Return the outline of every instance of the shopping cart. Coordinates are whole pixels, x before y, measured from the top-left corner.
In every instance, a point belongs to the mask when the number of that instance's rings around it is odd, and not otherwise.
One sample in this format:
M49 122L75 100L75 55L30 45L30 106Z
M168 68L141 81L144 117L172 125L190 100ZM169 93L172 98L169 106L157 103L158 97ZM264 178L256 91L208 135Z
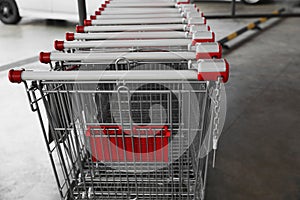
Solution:
M14 82L23 81L33 110L38 112L60 192L63 199L203 199L207 170L206 171L207 158L199 158L199 150L205 136L209 121L210 106L211 102L209 92L210 88L215 87L209 81L197 81L202 71L190 70L155 70L81 71L57 71L45 72L23 71L10 70L10 79ZM47 135L46 129L47 123L42 119L40 107L43 102L46 109L51 137ZM27 84L29 80L33 80L32 85ZM199 70L205 68L199 66ZM229 72L224 69L225 74Z
M184 5L188 1L182 0L175 3L170 1L129 0L126 4L120 0L106 1L91 19L85 21L85 26L78 26L75 33L68 33L66 37L68 41L55 41L55 49L60 51L40 53L40 62L50 64L50 71L9 70L9 78L12 83L24 83L32 111L38 114L60 195L62 200L89 199L165 199L204 200L209 158L208 155L211 149L216 149L222 86L228 80L229 72L228 62L221 58L222 51L220 45L214 41L214 36L201 12L192 5ZM123 20L117 18L118 14ZM44 116L44 109L47 121Z

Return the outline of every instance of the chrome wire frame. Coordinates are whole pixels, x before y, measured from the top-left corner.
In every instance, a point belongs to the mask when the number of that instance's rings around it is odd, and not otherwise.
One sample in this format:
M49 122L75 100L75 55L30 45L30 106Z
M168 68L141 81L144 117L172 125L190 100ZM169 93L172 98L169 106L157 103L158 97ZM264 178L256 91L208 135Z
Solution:
M32 109L38 112L43 132L60 194L61 199L203 199L203 193L207 171L205 167L208 158L199 158L199 152L210 121L210 98L208 94L210 83L206 82L179 80L161 82L157 81L148 82L142 81L95 81L91 82L63 81L33 81L32 87L26 87ZM44 107L48 121L43 118L41 112L42 103Z

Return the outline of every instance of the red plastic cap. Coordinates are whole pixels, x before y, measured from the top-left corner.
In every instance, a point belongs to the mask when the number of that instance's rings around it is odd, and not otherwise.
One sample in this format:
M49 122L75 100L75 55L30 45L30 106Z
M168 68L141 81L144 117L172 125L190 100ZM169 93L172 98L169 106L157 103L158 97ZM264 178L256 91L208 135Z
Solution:
M228 62L225 58L224 60L226 65L226 72L221 73L221 75L223 78L223 82L226 83L228 81L230 72L230 67Z
M110 0L106 0L105 2L106 4L110 3Z
M223 49L221 43L218 43L219 49L220 58L221 58L223 53ZM227 62L226 59L225 62Z
M80 26L78 24L76 27L76 32L79 33L84 33L84 26Z
M66 35L66 40L69 41L73 41L75 38L75 34L71 32L67 32Z
M92 20L96 20L96 16L95 15L91 15L90 18Z
M56 40L54 43L54 48L59 51L62 51L64 48L64 41L60 41Z
M99 10L100 11L104 11L106 9L104 7L100 7Z
M196 56L196 60L203 59L210 59L215 58L220 59L222 57L222 53L219 51L220 52L215 52L201 53L197 53Z
M52 54L49 52L41 52L39 58L41 63L43 63L47 64L51 62L50 55Z
M228 81L229 77L229 64L226 59L224 59L226 68L226 71L222 72L204 72L198 73L198 80L201 81L217 81L218 79L218 77L223 77L222 82L225 83Z
M196 39L195 38L192 42L193 47L196 43L202 43L211 42L215 42L215 35L213 31L212 33L212 37L210 38Z
M92 24L92 20L84 20L84 25L87 26L91 26Z
M185 2L180 2L176 3L179 5L184 4L189 4L191 2L189 0Z
M101 5L102 8L106 8L107 4L106 6L106 3L102 4Z
M101 15L101 11L99 10L100 11L95 11L95 15Z
M211 27L209 26L207 26L207 30L210 31L211 29Z
M9 77L10 82L15 83L20 83L22 82L22 78L21 75L24 70L25 69L19 70L17 70L11 69L8 74L8 79Z

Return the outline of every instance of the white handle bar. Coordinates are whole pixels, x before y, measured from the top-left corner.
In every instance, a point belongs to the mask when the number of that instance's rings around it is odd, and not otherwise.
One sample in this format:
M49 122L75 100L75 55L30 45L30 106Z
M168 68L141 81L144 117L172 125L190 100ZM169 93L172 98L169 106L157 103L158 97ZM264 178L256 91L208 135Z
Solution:
M77 28L77 32L97 32L120 31L165 31L174 30L185 31L186 29L186 25L180 24L165 24L163 25L141 25L137 26L133 25L115 26L88 26L82 27L83 30L82 31ZM80 26L77 27L79 27L81 28Z
M146 18L178 18L182 18L183 15L179 13L162 13L158 14L130 14L124 15L126 14L120 15L96 15L95 18L98 19L102 20L105 19L129 19Z
M218 77L223 77L222 81L227 83L229 76L229 66L228 62L224 59L220 59L216 60L209 59L207 60L200 60L196 62L189 61L189 70L138 70L110 71L62 71L35 71L13 70L13 69L9 71L9 80L14 83L19 83L23 81L32 80L59 81L96 81L103 80L101 81L118 80L157 80L161 81L170 80L189 80L214 81L218 80Z
M58 41L55 42L55 46L56 50L70 49L77 48L116 48L120 47L121 48L142 47L179 47L184 46L187 48L190 43L193 42L189 39L152 39L150 40L112 40L90 41L74 41L70 42Z
M197 70L161 70L163 71L145 70L137 71L131 70L133 71L22 71L21 76L21 80L25 81L32 80L57 81L96 81L103 80L101 81L120 80L133 80L131 81L138 80L197 80Z
M129 60L150 61L176 61L196 59L196 52L122 52L114 53L116 52L110 53L100 53L96 52L92 53L89 52L71 53L56 52L46 53L42 52L40 55L40 61L43 63L49 63L52 61L64 61L90 63L111 63L115 62L119 58L125 58Z
M119 32L99 33L67 33L66 36L67 40L71 40L70 41L74 39L79 40L96 40L111 39L109 40L116 39L162 39L167 38L171 39L178 38L187 38L188 32L172 31L162 31L160 32Z
M102 12L101 15L110 15L114 14L115 15L132 14L154 14L171 13L180 13L180 11L179 9L169 8L148 8L150 9L144 8L130 8L132 9L126 8L111 8Z
M139 18L135 19L116 19L98 20L93 20L91 21L91 25L119 25L142 24L161 24L180 23L186 23L186 19L184 18L159 18L154 20L150 18Z
M123 7L130 8L137 8L135 7L142 8L150 8L148 7L154 8L158 7L160 8L167 7L165 8L171 7L175 8L176 6L176 4L171 2L147 2L133 3L127 2L129 3L119 2L114 3L112 0L112 2L108 4L106 4L106 7L110 9L111 8L125 8Z

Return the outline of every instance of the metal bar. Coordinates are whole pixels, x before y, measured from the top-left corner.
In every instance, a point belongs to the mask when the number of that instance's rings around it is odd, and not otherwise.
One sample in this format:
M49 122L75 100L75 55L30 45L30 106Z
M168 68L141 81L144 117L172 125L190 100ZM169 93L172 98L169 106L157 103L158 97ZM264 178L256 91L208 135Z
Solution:
M78 4L79 21L79 24L82 25L84 24L84 20L85 20L87 15L86 8L86 1L84 0L77 0Z
M179 31L186 30L186 25L182 24L167 24L161 25L157 24L159 25L144 25L136 26L132 25L116 26L85 26L84 28L84 32L99 32L104 31L102 32L117 31L160 31L177 30Z
M175 4L176 1L168 0L125 0L127 1L121 0L111 0L110 3L124 3L124 2L128 3L126 2L131 3L151 3L155 2L159 3L163 2L168 3L172 2L171 3Z
M112 40L92 41L82 41L68 42L64 42L64 48L111 48L122 47L126 48L135 47L163 47L182 46L186 46L192 43L190 39L152 39L150 40Z
M39 106L38 102L36 102L36 109L38 116L39 120L43 135L46 145L46 146L50 160L52 168L56 181L56 182L59 192L59 193L62 198L63 194L61 190L61 185L57 169L55 164L55 160L51 151L50 147L50 143L47 137L46 129L44 123L44 122ZM33 91L33 100L36 101L36 95ZM27 85L25 82L26 89L27 91Z
M235 16L236 12L236 0L232 0L232 6L231 15L234 16Z
M260 18L258 17L267 18L283 18L296 17L300 17L300 13L289 13L271 14L266 14L262 13L260 14L239 14L234 16L230 15L211 15L203 16L207 19L223 19L240 18Z
M185 51L181 52L130 52L108 53L67 53L51 52L50 57L51 61L71 61L92 62L102 62L109 63L123 57L129 60L148 60L146 61L155 60L168 60L166 59L173 60L187 60L196 59L196 53L194 52L190 52Z
M54 80L75 81L95 81L104 80L102 81L109 80L198 80L198 72L195 70L183 70L177 71L163 70L159 71L147 70L143 70L141 71L22 71L21 77L23 81L30 80L51 80L56 81Z
M154 2L145 3L147 2L133 3L122 3L116 2L118 3L113 3L113 1L105 6L107 6L107 8L125 8L123 7L130 8L134 8L138 7L141 8L150 7L154 8L158 7L161 8L165 7L170 8L168 7L175 8L176 4L171 2L158 2L152 3Z
M182 18L182 15L184 14L176 13L159 13L157 14L132 14L114 15L96 15L95 18L98 19L102 20L105 19L129 19L146 18L178 18Z
M109 40L116 39L158 39L167 38L171 39L176 38L186 38L188 33L189 32L177 31L159 31L157 32L118 32L98 33L75 33L74 35L74 39L80 40L84 39L89 40L98 40L111 39Z
M248 26L243 27L235 32L234 32L227 36L223 38L218 41L220 44L224 46L225 43L231 40L232 40L242 34L248 31L248 30L252 30L256 28L257 28L258 25L267 21L270 18L264 17L266 18L261 18L258 20L254 22L247 25ZM273 12L273 15L278 15L286 9L282 8Z
M186 19L184 18L159 18L155 20L154 20L151 18L140 18L138 19L115 19L97 20L92 20L91 23L93 25L127 25L150 24L172 24L177 23L175 24L182 23L186 23Z
M167 13L180 13L180 9L168 8L154 8L156 9L150 8L110 8L101 13L101 15L113 14L117 15L124 14L153 14L158 13L156 14Z

